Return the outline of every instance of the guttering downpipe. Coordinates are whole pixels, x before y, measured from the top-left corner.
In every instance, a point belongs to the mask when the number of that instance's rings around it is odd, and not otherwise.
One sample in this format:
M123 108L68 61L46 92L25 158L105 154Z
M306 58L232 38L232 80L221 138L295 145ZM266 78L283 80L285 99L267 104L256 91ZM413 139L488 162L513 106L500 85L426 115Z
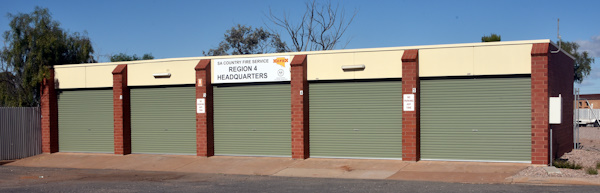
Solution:
M557 38L559 39L558 44L558 50L554 51L549 51L553 54L557 53L561 51L561 41L562 43L561 37L559 33L559 24L560 20L558 17L557 22Z

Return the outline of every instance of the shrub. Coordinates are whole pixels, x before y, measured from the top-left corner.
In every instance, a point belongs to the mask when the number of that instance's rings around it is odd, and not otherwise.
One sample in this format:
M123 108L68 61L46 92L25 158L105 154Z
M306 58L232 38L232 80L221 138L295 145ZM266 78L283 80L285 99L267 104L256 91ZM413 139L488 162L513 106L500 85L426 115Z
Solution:
M561 168L576 169L580 169L583 167L579 164L573 163L566 160L555 160L554 162L553 160L553 165L557 168Z
M596 169L600 169L600 162L597 162L596 165Z
M588 167L586 170L586 173L592 175L597 175L598 173L598 169L592 167Z

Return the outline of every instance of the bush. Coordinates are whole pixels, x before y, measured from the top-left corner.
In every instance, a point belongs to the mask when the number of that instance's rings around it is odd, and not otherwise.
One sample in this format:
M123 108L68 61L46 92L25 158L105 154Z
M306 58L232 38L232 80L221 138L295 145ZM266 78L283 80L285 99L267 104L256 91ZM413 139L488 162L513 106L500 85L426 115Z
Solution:
M597 175L598 173L598 169L591 167L590 167L586 169L586 173L592 175Z
M566 160L555 160L554 162L553 160L553 165L557 168L577 169L581 169L583 167L579 164L573 163Z
M597 162L596 165L596 169L600 169L600 162Z

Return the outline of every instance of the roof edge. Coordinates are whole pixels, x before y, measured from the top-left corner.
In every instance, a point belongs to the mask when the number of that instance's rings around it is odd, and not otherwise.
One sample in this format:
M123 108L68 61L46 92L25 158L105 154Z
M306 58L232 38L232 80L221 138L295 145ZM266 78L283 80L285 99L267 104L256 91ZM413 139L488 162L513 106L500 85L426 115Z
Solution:
M355 52L365 52L388 51L406 50L415 49L432 49L447 48L470 47L496 46L507 45L529 44L540 43L553 43L548 39L540 39L538 40L530 40L508 41L488 42L466 43L451 44L429 45L407 46L393 47L371 48L344 49L338 50L311 51L295 52L274 53L262 54L237 55L217 56L188 57L176 58L155 59L151 60L124 61L118 62L94 63L70 64L54 65L55 68L84 67L114 65L125 64L131 65L147 63L174 62L172 61L184 61L208 59L242 58L288 55L304 55L329 54ZM569 57L573 58L572 56L565 52Z

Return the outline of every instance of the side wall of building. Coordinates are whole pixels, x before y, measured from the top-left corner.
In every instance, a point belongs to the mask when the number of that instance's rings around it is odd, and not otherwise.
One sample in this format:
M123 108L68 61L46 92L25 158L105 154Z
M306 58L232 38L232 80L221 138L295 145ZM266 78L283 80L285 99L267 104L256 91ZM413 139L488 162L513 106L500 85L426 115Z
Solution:
M553 143L552 150L553 150L552 154L553 158L558 158L564 154L571 151L573 148L573 105L574 98L573 93L574 67L574 61L562 52L553 54L552 52L549 56L548 74L549 78L549 93L550 97L556 97L560 95L562 98L562 119L561 124L551 124L549 128L553 130L552 137ZM556 46L550 43L550 50L557 50Z

